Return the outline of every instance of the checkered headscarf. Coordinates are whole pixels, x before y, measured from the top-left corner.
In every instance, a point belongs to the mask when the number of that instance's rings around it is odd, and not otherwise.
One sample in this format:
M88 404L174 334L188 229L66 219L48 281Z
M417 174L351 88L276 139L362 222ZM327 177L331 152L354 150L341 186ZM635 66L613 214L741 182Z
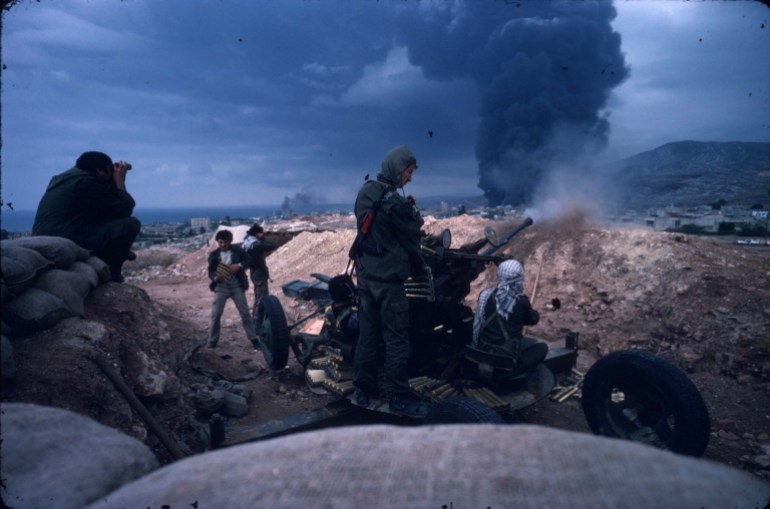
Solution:
M495 298L496 304L496 309L503 319L507 319L520 295L524 293L524 273L522 265L517 261L512 259L502 262L498 268L497 274L498 280L497 290ZM479 297L473 325L473 344L475 345L478 341L481 325L486 319L484 311L489 297L492 293L492 289L489 288L482 291Z
M498 278L498 283L496 297L496 305L497 311L503 319L507 319L517 300L524 292L524 271L522 265L515 259L503 261L498 268L497 274Z

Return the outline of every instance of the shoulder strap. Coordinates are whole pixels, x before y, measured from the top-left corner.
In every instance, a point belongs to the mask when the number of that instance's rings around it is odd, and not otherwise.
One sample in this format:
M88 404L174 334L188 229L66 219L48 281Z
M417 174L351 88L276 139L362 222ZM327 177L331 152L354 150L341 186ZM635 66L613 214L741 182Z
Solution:
M485 319L482 323L479 330L479 334L496 318L494 317L500 318L496 310L496 306L493 306L492 312ZM489 304L490 302L494 302L494 297L495 299L497 289L495 288L489 295L484 305L485 309Z
M365 213L363 217L357 220L357 231L356 236L349 250L348 256L349 260L345 273L347 274L351 267L356 268L351 263L359 258L363 240L367 236L381 204L384 200L389 189L388 186L377 181L367 181L367 183L372 182L382 186L382 191L379 197Z

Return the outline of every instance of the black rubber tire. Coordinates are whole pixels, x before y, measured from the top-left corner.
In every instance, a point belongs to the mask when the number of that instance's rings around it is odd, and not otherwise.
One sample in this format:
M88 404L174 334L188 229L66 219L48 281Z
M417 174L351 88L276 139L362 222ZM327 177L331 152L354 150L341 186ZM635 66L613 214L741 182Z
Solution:
M449 398L443 401L433 404L429 409L423 423L427 425L440 424L470 424L475 423L504 424L505 422L499 414L483 403L474 398L458 396Z
M274 295L265 295L260 301L255 320L255 326L262 329L260 341L264 358L269 368L273 370L281 370L287 365L290 345L290 336L285 314L279 300Z
M703 454L708 444L710 432L710 417L703 398L691 380L678 367L651 353L639 350L625 350L612 353L598 360L587 372L582 387L582 407L590 429L595 434L632 440L687 455L699 457ZM654 433L645 435L651 429Z

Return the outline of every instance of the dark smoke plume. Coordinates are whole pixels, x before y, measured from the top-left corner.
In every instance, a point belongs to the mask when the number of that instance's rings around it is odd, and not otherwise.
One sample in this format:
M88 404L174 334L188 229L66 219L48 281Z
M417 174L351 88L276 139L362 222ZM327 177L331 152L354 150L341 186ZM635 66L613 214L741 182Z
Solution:
M302 190L295 193L293 197L285 196L280 209L286 213L299 208L306 208L311 206L325 203L325 200L316 192L303 188Z
M427 78L442 80L471 78L481 91L480 122L476 144L480 187L491 205L527 203L550 168L567 164L601 150L607 143L609 122L601 113L612 90L630 74L620 50L621 38L609 24L617 14L610 1L542 0L494 2L490 1L458 0L427 4L421 20L403 18L402 26L412 64L421 66Z

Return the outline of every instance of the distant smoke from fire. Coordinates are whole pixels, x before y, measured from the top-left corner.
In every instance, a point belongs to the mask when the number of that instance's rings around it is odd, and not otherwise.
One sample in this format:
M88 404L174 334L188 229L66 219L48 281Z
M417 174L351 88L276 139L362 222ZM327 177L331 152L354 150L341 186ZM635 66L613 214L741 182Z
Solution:
M281 207L282 210L293 210L298 208L307 207L324 203L325 201L315 194L306 189L304 189L295 193L292 197L286 196L284 198Z
M434 2L424 4L425 13L418 19L404 19L403 27L411 62L422 67L427 78L445 80L470 77L481 91L480 122L476 144L480 187L491 205L529 203L551 168L601 150L607 142L609 122L602 112L611 91L630 74L620 50L621 36L613 31L610 23L617 14L613 5L606 1L579 1L570 0L502 2L483 2L459 0L452 2Z

